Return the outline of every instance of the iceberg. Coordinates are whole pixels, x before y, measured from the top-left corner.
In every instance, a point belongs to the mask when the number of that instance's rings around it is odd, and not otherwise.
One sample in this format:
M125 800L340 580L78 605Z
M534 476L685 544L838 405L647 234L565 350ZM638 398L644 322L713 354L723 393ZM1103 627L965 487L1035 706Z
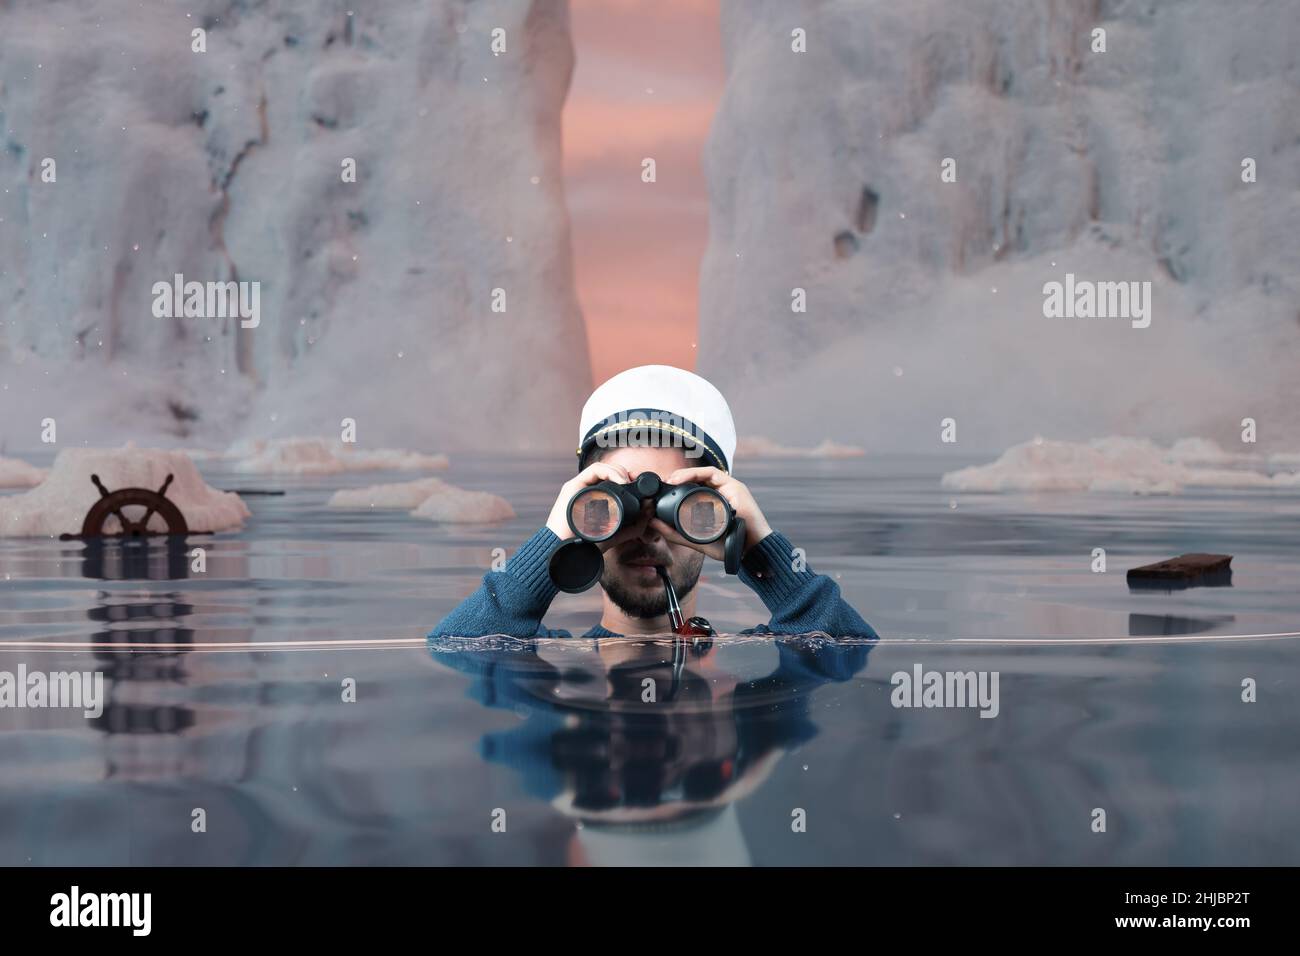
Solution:
M566 4L544 0L399 0L119 5L108 17L90 0L0 2L0 304L0 444L25 449L45 417L55 418L64 444L101 446L129 439L166 446L330 433L351 417L375 446L562 449L592 383L586 334L574 288L561 162L560 114L574 62ZM208 287L233 283L259 295L257 327L235 315L156 317L154 288L179 276ZM491 33L500 28L509 39L506 52L494 56ZM195 28L206 31L205 53L191 49ZM506 312L493 311L496 289L504 290Z
M894 451L935 451L942 418L955 417L960 449L999 450L1038 432L1079 441L1103 434L1138 434L1165 441L1202 434L1228 447L1247 416L1257 421L1262 452L1300 445L1299 323L1300 199L1293 172L1300 167L1295 90L1300 84L1300 20L1285 0L1153 0L1142 4L1004 0L724 0L721 21L728 79L705 153L711 206L709 243L702 266L698 371L726 393L742 428L752 421L775 440L795 443L810 421L846 442ZM1045 316L1046 290L1073 274L1099 283L1151 283L1139 322ZM1105 52L1094 51L1096 30L1105 31Z

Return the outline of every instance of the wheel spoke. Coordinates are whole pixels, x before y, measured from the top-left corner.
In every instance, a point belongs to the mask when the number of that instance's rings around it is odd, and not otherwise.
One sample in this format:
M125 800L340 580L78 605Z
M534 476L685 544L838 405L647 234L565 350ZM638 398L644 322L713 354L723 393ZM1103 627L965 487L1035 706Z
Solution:
M132 523L128 520L120 509L120 508L113 508L111 513L117 517L121 523L123 535L127 534L132 526Z

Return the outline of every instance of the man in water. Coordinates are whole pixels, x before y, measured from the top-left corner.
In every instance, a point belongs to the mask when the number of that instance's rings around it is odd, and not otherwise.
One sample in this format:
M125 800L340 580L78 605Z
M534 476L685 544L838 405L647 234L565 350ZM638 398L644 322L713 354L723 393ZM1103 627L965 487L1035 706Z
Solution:
M876 633L841 596L835 581L810 569L783 535L771 528L748 488L733 476L736 433L731 411L720 392L700 376L671 366L651 365L626 370L597 388L584 407L579 432L579 474L563 485L545 526L524 543L501 571L488 571L481 586L437 626L430 637L457 636L571 637L569 631L545 629L541 621L559 589L550 577L550 557L575 535L568 523L567 506L577 491L602 481L628 483L651 471L669 484L694 483L716 489L745 523L739 579L763 601L772 619L741 633L786 635L823 632L834 637L876 637ZM724 542L693 543L657 517L646 501L639 516L598 546L603 554L601 621L584 634L585 638L671 633L668 595L658 569L663 568L675 588L684 619L696 615L696 587L705 557L723 560Z

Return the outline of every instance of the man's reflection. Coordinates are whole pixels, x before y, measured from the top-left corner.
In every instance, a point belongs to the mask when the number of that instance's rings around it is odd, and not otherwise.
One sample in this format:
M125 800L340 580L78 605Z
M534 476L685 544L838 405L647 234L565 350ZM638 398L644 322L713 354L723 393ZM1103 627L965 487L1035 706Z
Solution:
M467 694L486 706L524 713L525 721L513 729L484 735L480 745L483 758L518 771L528 794L546 801L578 824L568 850L571 864L749 865L750 857L735 815L734 803L759 788L785 752L813 739L818 729L809 716L809 694L823 683L848 680L864 667L872 642L813 635L767 640L778 651L778 666L765 677L747 680L730 671L718 656L729 640L695 643L688 639L430 639L434 659L474 677Z

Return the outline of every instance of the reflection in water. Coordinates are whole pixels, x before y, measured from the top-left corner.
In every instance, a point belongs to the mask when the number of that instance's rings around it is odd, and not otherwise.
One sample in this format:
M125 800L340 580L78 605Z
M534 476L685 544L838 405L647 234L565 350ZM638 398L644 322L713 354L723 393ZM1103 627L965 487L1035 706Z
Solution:
M1129 636L1161 636L1186 635L1211 632L1217 629L1228 629L1235 619L1235 615L1215 615L1197 618L1185 616L1129 613Z
M185 706L135 703L127 700L121 688L128 683L167 683L184 686L186 679L183 652L170 647L165 651L157 652L136 650L130 653L97 647L93 653L99 671L103 673L112 691L101 715L89 721L90 727L108 734L176 734L195 725L194 710ZM98 643L127 643L190 644L195 640L192 628L159 628L100 631L93 639ZM181 605L165 605L152 600L143 611L170 618L188 612L180 610ZM96 610L111 612L121 611L138 612L141 608L116 606ZM108 776L114 776L116 768L110 764Z
M180 580L189 577L189 541L185 536L168 535L151 538L91 538L86 540L82 557L82 576L89 579L108 580Z
M187 681L182 652L170 646L165 652L137 651L126 653L105 647L94 649L93 655L111 690L102 714L88 723L94 729L111 735L176 734L195 725L195 710L184 706L134 702L124 688L130 683L183 685ZM179 580L189 577L189 551L186 538L178 535L139 539L87 539L82 561L84 577L112 581L149 580ZM174 622L192 615L195 608L178 593L151 593L127 602L108 603L109 594L101 594L101 604L87 609L87 618L110 625L93 636L93 644L193 644L195 637L192 627L138 627L140 622ZM122 769L110 759L106 776L115 778Z
M97 603L85 609L86 618L103 626L89 637L92 653L97 669L104 674L109 691L102 715L88 721L88 727L111 737L178 736L199 726L196 710L184 704L184 687L191 683L190 651L177 645L191 645L197 640L195 627L182 625L196 614L196 606L187 591L124 590L99 590ZM109 582L180 581L190 578L193 540L179 535L145 538L87 539L82 547L81 564L83 577ZM184 758L133 745L118 745L105 750L105 777L129 780L168 779L185 772ZM159 650L140 649L147 644L160 644ZM117 649L110 645L133 645Z
M837 641L820 635L784 638L773 641L779 657L776 669L763 678L745 680L718 665L716 643L695 647L685 638L619 638L518 641L508 638L429 640L434 660L474 676L469 695L485 706L523 713L527 718L517 728L485 735L480 742L482 757L520 773L525 790L579 823L569 861L599 865L708 862L713 865L747 865L751 860L734 812L734 802L758 789L785 752L812 739L818 731L808 712L810 692L826 682L848 680L863 668L873 641Z

